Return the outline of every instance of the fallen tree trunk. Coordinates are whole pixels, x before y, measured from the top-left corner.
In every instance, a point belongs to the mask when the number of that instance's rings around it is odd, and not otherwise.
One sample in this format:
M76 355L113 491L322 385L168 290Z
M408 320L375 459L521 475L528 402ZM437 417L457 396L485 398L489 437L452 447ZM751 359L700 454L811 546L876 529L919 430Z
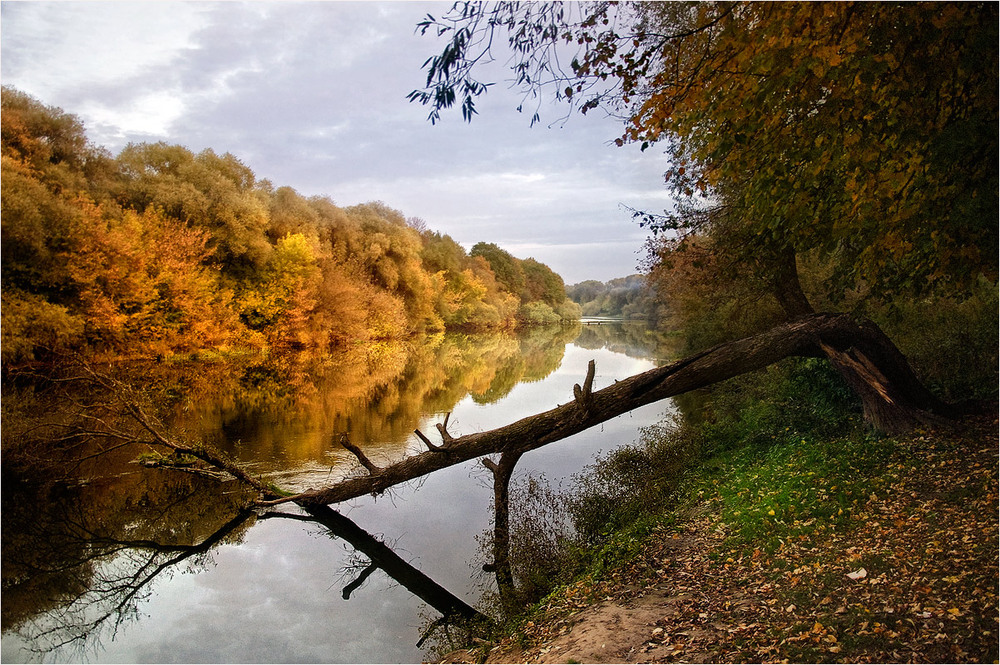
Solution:
M369 494L379 494L393 486L472 459L496 453L522 453L565 438L644 405L719 382L767 366L789 356L828 356L863 401L865 415L874 426L891 434L936 419L934 413L943 413L947 407L932 396L914 375L903 355L871 321L859 322L845 314L818 314L805 316L757 335L720 345L671 364L625 379L599 391L592 391L592 371L584 387L575 386L573 402L490 431L452 437L444 425L437 425L444 443L436 446L418 431L429 450L382 468L367 463L368 475L346 479L334 485L275 500L258 502L264 507L292 501L303 506L328 505Z

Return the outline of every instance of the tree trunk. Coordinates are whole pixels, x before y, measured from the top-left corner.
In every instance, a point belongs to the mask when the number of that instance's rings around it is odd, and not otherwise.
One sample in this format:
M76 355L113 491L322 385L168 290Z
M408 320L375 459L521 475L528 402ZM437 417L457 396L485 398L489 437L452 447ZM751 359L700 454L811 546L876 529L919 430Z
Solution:
M829 340L819 342L819 347L844 380L861 399L865 419L879 430L891 434L907 431L921 424L930 424L937 421L932 413L945 411L947 407L928 392L912 372L905 358L883 332L870 320L862 320L836 343ZM778 251L773 259L771 289L790 321L815 313L801 286L797 266L796 252L789 246Z
M762 368L789 356L829 356L863 401L865 415L875 427L894 434L918 423L935 421L934 412L944 413L947 408L922 387L903 356L875 325L867 321L857 322L848 315L819 313L805 316L755 336L722 344L679 361L633 376L598 391L591 391L592 372L585 388L576 387L573 400L559 407L493 430L453 438L443 426L439 426L444 442L439 446L428 443L429 450L359 477L347 479L332 486L258 504L264 506L293 501L304 506L333 504L368 494L378 494L395 485L471 459L505 451L524 452L557 441L639 407Z
M507 450L501 454L498 464L487 458L483 458L483 464L492 472L494 480L494 515L493 560L492 568L494 571L502 604L506 613L510 614L517 609L517 596L510 561L509 498L509 484L517 463L523 454L521 450Z
M778 252L773 264L771 284L771 291L790 320L815 313L815 311L805 295L798 276L796 253L793 248L787 247Z
M950 408L930 393L917 378L903 355L885 334L872 321L862 320L857 325L857 334L842 330L830 335L820 342L820 348L847 383L861 399L865 419L876 428L888 434L899 434L910 430L922 424L927 425L938 423L951 412Z

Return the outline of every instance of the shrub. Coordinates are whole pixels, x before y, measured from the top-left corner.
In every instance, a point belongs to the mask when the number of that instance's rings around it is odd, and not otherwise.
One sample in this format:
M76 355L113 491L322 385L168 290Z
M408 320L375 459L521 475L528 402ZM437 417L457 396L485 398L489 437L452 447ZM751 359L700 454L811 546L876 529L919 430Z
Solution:
M565 499L579 545L591 547L598 545L610 533L642 517L666 509L678 489L686 466L696 457L700 445L695 429L681 424L678 419L643 428L637 445L621 447L600 458L583 472L574 477L573 490Z
M998 286L982 279L970 298L964 301L948 298L901 301L892 308L874 312L872 316L907 357L926 386L947 402L965 399L996 399L998 383L998 328ZM914 326L913 321L920 321L920 326Z
M522 305L519 314L519 318L523 321L533 324L558 323L561 319L560 315L555 312L550 305L540 301L534 301Z

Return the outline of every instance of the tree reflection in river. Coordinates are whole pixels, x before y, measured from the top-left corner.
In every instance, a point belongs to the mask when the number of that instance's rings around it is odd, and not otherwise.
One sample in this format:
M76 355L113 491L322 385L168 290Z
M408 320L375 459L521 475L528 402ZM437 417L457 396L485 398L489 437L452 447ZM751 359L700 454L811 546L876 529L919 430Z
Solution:
M161 408L160 417L189 440L207 440L258 472L285 479L302 474L304 465L320 466L328 475L335 467L351 468L355 458L334 444L338 432L349 432L352 440L376 459L404 456L413 431L427 414L447 412L468 395L484 405L502 398L519 382L543 378L559 366L567 342L579 333L579 325L531 329L520 335L435 335L414 343L367 345L333 357L275 356L234 361L201 359L117 367L116 374L143 386L149 402ZM252 520L242 520L238 529L228 522L246 499L232 484L170 470L143 468L133 462L146 447L131 446L92 456L100 441L67 451L57 481L30 479L5 465L3 488L3 631L27 629L35 648L44 651L60 644L99 641L103 630L113 632L133 611L137 602L177 556L189 560L200 543L217 543L220 530L236 541ZM59 390L32 386L31 403L17 391L6 389L5 412L13 412L20 398L27 410L65 421L84 404L99 405L106 420L108 399L88 383L88 394L68 394L59 383ZM3 432L11 440L35 426L22 412ZM42 622L31 627L32 617L44 614Z
M349 613L330 604L330 572L359 562L362 555L330 553L325 537L313 542L288 520L246 520L205 553L193 550L223 530L243 502L233 483L134 464L139 448L121 448L82 463L41 489L4 466L3 511L4 660L24 657L19 648L41 651L69 639L99 659L204 660L409 660L416 657L393 639L413 632L418 603L399 587L352 595ZM358 465L336 442L343 430L375 460L416 452L413 434L454 409L460 426L483 429L513 421L571 397L571 388L589 358L598 357L599 379L606 382L649 368L649 362L566 344L579 334L579 326L529 330L520 335L435 336L414 344L364 347L336 358L277 357L222 361L209 358L120 367L117 374L143 381L150 402L161 407L159 416L183 440L214 442L253 472L288 488L322 484ZM466 566L474 556L474 534L486 517L486 498L469 494L475 470L458 468L433 475L421 488L400 489L401 506L366 501L352 507L351 517L402 540L403 557L430 573L471 603L478 594L466 585ZM618 442L607 435L619 426L609 422L589 443L532 453L532 463L565 465L595 447ZM6 419L15 402L4 385L4 439L26 431ZM52 413L39 386L31 412ZM60 649L45 660L78 660L83 656ZM636 415L634 423L620 423L623 437L646 416ZM411 650L420 633L403 641ZM93 404L104 401L101 395L88 395Z
M330 507L320 506L304 510L258 514L246 509L236 509L231 518L211 533L193 540L176 538L167 514L177 510L203 515L191 502L196 496L232 510L233 506L218 500L217 492L200 491L186 494L160 514L161 520L145 519L145 524L159 523L164 529L120 529L117 537L108 536L110 525L94 518L98 516L81 511L70 519L55 519L28 526L36 531L34 542L48 544L42 551L15 547L5 553L5 561L34 582L26 586L12 585L13 599L5 589L4 631L17 630L37 657L56 651L62 656L72 653L79 659L100 649L102 641L138 615L139 604L151 594L160 576L170 577L179 572L196 572L212 565L212 550L223 543L238 543L257 518L283 518L317 524L326 529L330 538L346 541L368 564L361 576L343 588L344 601L377 568L441 614L417 645L437 626L455 624L463 627L492 621L404 560L394 550ZM132 512L133 523L139 526L141 515ZM342 576L348 578L350 558ZM45 598L44 606L31 602Z
M655 358L660 362L672 361L680 357L683 340L680 336L669 336L649 327L645 321L610 321L606 320L583 326L579 335L573 342L578 346L588 349L598 349L603 348L637 358Z
M234 484L166 470L149 469L137 472L82 479L73 485L33 484L12 477L5 478L3 490L3 631L15 630L28 638L30 650L39 655L63 647L81 655L98 648L100 642L136 615L138 604L151 593L153 584L163 573L173 574L182 561L195 568L203 568L210 563L211 549L222 542L237 542L252 523L252 513L241 508L247 499Z
M448 334L427 337L416 343L362 347L334 357L321 358L279 356L248 365L236 376L216 376L216 380L186 391L187 397L175 407L175 422L239 460L263 472L299 473L310 468L315 473L350 469L355 459L338 445L340 433L345 433L378 465L413 452L413 432L427 413L446 413L468 394L478 403L490 404L506 395L519 382L541 379L559 367L566 344L579 334L579 325L533 328L521 334L466 335Z

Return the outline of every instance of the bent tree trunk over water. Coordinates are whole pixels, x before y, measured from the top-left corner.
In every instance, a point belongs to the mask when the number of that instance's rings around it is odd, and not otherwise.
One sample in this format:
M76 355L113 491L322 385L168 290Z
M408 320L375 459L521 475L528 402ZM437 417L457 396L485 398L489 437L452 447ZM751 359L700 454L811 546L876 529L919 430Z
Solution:
M365 495L382 493L390 487L459 463L497 453L516 459L521 454L570 436L639 407L763 368L789 356L827 357L862 400L865 418L876 428L891 434L904 432L922 423L936 422L950 410L920 383L903 355L873 322L841 314L810 314L754 336L723 344L678 361L634 376L597 391L592 390L594 368L590 367L584 387L574 386L574 400L556 408L489 431L454 437L447 432L447 420L437 426L443 441L439 446L417 431L429 450L381 469L356 452L368 475L347 479L333 485L274 500L258 502L264 507L292 501L303 506L329 505Z
M914 374L904 356L873 322L843 314L809 313L758 335L722 344L673 363L614 383L603 390L593 391L595 368L592 360L583 386L575 385L571 402L494 430L455 437L448 432L448 418L436 426L443 442L436 445L421 432L415 432L429 450L380 468L343 434L341 444L357 458L366 475L346 479L328 487L280 497L281 490L250 474L209 446L175 441L162 432L156 420L143 411L139 394L129 386L85 368L86 378L117 394L131 416L151 438L140 438L97 417L86 417L94 429L75 430L70 436L101 436L123 444L137 441L198 458L216 469L223 470L258 491L257 506L268 507L293 501L315 517L328 515L326 506L369 494L379 494L394 486L478 457L493 474L495 511L492 563L485 568L494 570L505 612L517 602L509 551L508 488L515 466L524 453L570 436L639 407L763 368L790 356L827 357L862 401L865 418L875 427L887 433L900 433L923 423L936 423L953 410L929 393ZM432 628L456 615L467 617L470 608L452 606ZM497 463L486 456L500 453Z

